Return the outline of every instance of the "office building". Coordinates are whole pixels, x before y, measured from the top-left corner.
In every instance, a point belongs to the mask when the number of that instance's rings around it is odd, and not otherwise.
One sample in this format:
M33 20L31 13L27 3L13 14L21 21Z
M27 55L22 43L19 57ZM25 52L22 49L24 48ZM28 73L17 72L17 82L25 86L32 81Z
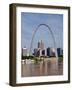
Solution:
M34 50L34 56L37 56L38 50L36 47Z
M47 56L51 56L51 48L47 48Z
M43 49L44 49L44 44L42 40L40 41L42 42L38 42L38 48Z
M22 48L22 56L27 56L27 48L23 47L25 48Z
M53 56L53 57L57 55L55 55L56 51L55 48L51 48L51 56Z
M63 50L61 48L57 48L57 50L58 56L62 56L63 54Z
M53 48L47 48L47 56L51 57L49 56L55 56L55 49Z

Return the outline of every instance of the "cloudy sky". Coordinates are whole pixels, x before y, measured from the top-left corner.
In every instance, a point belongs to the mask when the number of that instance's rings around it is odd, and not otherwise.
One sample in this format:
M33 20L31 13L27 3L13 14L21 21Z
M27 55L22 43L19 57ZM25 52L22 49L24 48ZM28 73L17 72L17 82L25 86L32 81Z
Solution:
M57 47L63 48L63 15L61 14L52 14L38 13L33 13L21 12L21 48L25 47L29 49L30 49L31 39L32 41L32 36L34 32L39 24L47 24L51 29L53 33L55 38L56 46ZM37 31L34 37L33 44L33 48L36 48L37 46L38 41L44 40L43 41L46 48L49 47L54 47L53 39L51 34L48 28L44 26L40 26Z

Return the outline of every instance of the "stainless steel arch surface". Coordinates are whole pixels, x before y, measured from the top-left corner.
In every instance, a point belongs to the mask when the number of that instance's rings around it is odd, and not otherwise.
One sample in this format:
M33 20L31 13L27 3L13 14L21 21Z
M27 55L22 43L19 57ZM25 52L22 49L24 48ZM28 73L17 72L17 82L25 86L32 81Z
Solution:
M52 37L55 49L55 55L58 59L58 56L56 46L55 38L53 33L50 27L48 26L50 25L44 24L39 24L35 30L33 34L30 46L30 49L29 54L31 54L33 45L33 41L36 33L39 29L39 27L44 26L48 28L47 30L49 30Z

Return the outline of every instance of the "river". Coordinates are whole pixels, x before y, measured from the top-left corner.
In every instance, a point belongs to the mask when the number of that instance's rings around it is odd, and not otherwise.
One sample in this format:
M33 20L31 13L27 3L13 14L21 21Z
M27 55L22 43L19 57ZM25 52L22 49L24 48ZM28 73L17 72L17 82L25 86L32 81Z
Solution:
M38 63L32 63L26 64L22 63L21 66L21 76L24 77L38 76L45 76L58 75L62 75L63 73L63 61L59 60L59 61L55 59L53 60L54 59L50 60L42 61Z

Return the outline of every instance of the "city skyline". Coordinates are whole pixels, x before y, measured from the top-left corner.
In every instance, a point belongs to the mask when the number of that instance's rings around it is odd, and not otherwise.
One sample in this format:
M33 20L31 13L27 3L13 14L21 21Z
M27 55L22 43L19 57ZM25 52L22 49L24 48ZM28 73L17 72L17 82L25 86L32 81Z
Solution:
M40 53L40 56L44 55L42 56L54 55L55 57L56 49L59 56L59 54L63 55L63 50L64 49L60 48L55 49L57 48L52 48L48 47L46 48L43 41L42 40L36 44L38 45L32 50L34 51L30 53L32 54L30 55L39 56ZM22 55L27 56L29 56L29 53L27 48L25 47L23 48L22 49ZM49 55L49 53L50 53L50 54Z
M35 56L55 56L56 55L56 51L58 56L62 56L63 55L63 51L62 48L59 48L55 49L57 48L52 48L48 47L46 48L43 41L41 39L41 41L37 43L37 48L36 46L31 54L29 53L27 48L26 47L22 48L22 56L32 56L30 55Z
M30 45L32 37L32 35L34 31L37 27L39 24L44 23L50 26L51 29L55 37L56 44L56 48L63 48L63 15L61 14L51 14L37 13L32 13L22 12L21 15L21 48L25 47L29 49L30 49ZM36 34L34 38L33 45L33 50L36 46L36 43L41 40L43 40L44 44L45 42L45 47L54 47L52 39L52 36L51 36L49 31L46 29L49 29L44 26L43 26L41 27L40 27Z

